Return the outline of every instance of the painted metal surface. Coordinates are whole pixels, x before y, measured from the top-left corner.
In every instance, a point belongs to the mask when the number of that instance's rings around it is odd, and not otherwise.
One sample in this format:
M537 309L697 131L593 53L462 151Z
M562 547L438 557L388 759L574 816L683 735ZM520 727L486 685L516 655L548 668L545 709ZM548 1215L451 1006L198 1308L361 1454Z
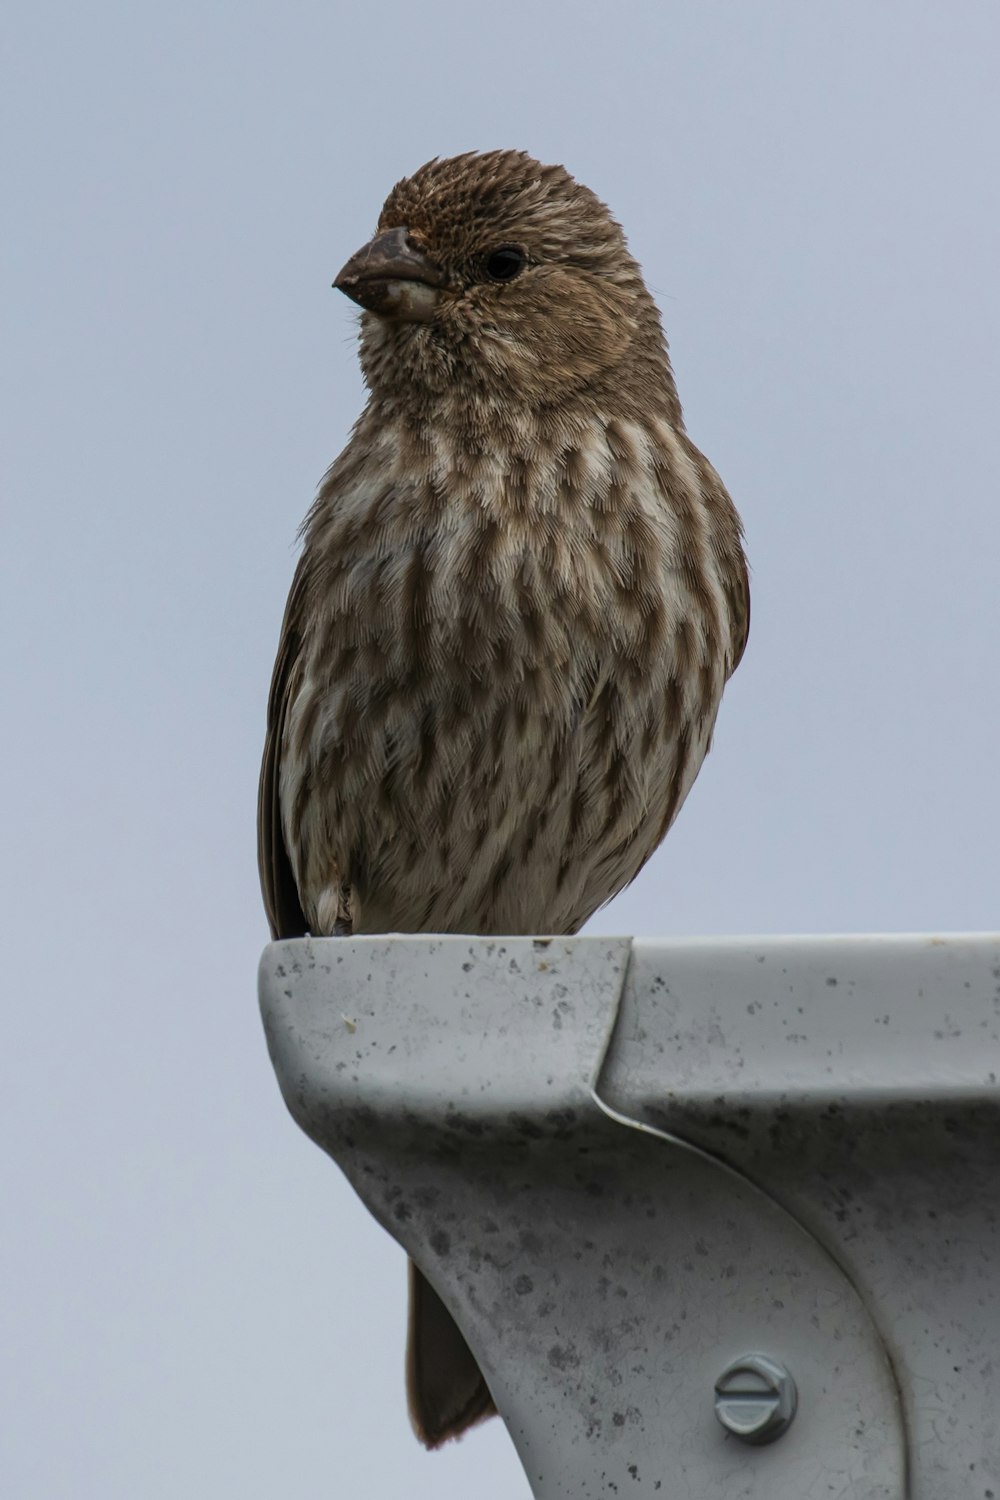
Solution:
M304 1130L337 1160L368 1206L432 1279L478 1355L538 1500L624 1495L712 1499L989 1500L1000 1488L1000 1263L996 1211L1000 1142L1000 938L792 939L659 943L593 938L537 940L409 937L292 941L270 945L261 963L261 1004L273 1062L288 1106ZM765 1355L793 1377L799 1401L794 1421L774 1442L750 1448L716 1419L716 1382L748 1350Z

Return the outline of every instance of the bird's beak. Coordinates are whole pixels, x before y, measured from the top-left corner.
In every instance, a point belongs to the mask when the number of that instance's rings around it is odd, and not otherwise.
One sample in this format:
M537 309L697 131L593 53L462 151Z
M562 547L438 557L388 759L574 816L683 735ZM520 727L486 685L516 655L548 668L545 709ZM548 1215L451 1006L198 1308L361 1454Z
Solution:
M352 257L339 272L332 285L362 307L390 320L408 322L429 322L433 319L441 289L447 285L447 277L426 255L412 244L406 227L397 227L378 234Z

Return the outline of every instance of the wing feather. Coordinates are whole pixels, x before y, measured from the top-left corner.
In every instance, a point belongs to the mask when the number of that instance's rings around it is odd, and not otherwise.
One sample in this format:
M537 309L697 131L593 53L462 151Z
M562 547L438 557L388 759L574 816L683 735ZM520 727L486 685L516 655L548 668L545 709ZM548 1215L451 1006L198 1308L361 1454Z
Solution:
M291 694L298 670L302 645L302 623L307 591L304 555L299 561L286 605L269 695L266 733L260 777L258 804L258 863L262 893L272 939L303 936L308 930L283 832L279 797L282 745Z

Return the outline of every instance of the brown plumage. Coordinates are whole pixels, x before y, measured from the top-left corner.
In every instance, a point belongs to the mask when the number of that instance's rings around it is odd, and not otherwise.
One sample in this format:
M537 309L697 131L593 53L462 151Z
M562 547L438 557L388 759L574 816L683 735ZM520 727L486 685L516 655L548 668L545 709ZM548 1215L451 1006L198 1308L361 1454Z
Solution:
M658 313L617 224L600 201L559 166L543 166L521 152L501 151L430 162L390 192L373 241L348 262L335 283L362 306L360 358L371 396L347 447L328 472L304 526L305 544L286 607L269 705L259 813L261 879L274 936L382 932L571 933L635 876L666 834L706 755L724 685L746 645L750 602L739 518L717 474L686 436ZM433 1446L493 1409L473 1357L433 1290L414 1272L408 1366L411 1411L420 1437Z

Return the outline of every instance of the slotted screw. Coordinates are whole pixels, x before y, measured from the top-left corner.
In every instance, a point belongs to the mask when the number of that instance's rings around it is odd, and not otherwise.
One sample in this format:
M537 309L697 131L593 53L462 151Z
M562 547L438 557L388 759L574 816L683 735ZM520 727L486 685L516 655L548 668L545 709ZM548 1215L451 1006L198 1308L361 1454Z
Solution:
M783 1434L791 1424L797 1408L797 1389L791 1373L779 1362L765 1355L752 1353L733 1361L721 1374L715 1384L715 1410L717 1418L726 1430L744 1442L757 1445L769 1443Z

